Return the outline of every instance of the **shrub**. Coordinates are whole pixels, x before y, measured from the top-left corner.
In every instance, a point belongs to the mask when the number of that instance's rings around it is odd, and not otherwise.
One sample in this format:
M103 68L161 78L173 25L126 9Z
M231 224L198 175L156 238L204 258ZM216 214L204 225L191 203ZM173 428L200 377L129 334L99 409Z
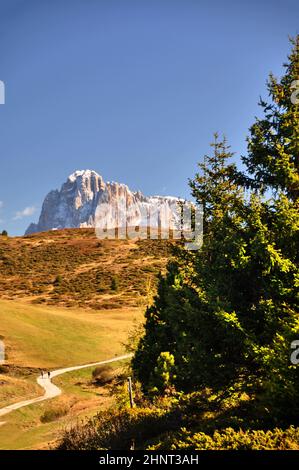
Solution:
M61 274L57 275L55 280L53 284L56 286L57 286L61 285L62 281L63 280L61 275L59 275Z
M114 277L113 276L111 283L111 290L116 291L117 291L119 287L119 283L118 278Z
M134 410L126 409L117 412L107 411L100 414L83 426L79 425L65 431L61 441L56 449L61 450L130 450L133 439L137 444L144 441L153 436L173 429L173 416L167 416L164 410L155 410L146 408L140 409L135 408Z
M47 409L43 414L40 419L42 423L48 423L56 420L63 416L64 416L68 413L69 409L66 405L62 404L59 404Z
M250 403L243 394L239 399L223 399L219 402L218 398L209 388L199 392L195 392L189 395L177 393L169 397L156 397L153 402L134 400L141 407L130 409L127 400L123 400L121 408L103 412L85 424L78 425L65 431L57 449L66 450L98 450L102 449L121 450L130 450L133 441L136 449L163 450L183 450L187 449L206 450L246 450L275 449L280 450L299 449L299 427L292 426L287 427L264 423L255 419L248 421L248 407Z
M154 389L157 387L158 390L164 392L172 386L173 380L175 377L174 373L175 367L175 363L173 355L166 351L167 352L161 352L159 356L157 361L157 365L154 370L155 376Z
M113 368L109 366L100 366L94 369L92 373L92 375L94 382L98 385L103 385L108 383L111 382L114 376Z
M169 436L163 441L149 447L152 450L166 449L179 450L193 449L198 450L299 450L299 429L292 426L285 430L277 428L268 431L260 430L253 430L247 431L239 430L237 431L231 428L228 428L221 431L216 431L211 435L200 432L192 434L184 428L174 436Z

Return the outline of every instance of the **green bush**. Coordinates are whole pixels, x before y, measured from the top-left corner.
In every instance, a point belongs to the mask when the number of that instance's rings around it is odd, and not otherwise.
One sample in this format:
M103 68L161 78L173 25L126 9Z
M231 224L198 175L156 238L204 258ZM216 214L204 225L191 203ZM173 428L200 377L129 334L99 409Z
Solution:
M299 450L299 428L292 426L285 429L280 428L266 429L248 429L248 423L233 424L233 420L230 421L234 429L219 418L218 413L212 413L208 411L214 398L207 393L204 397L193 393L188 401L185 394L182 398L162 399L156 401L156 406L130 409L112 410L101 413L92 420L83 425L79 424L72 428L65 431L58 446L58 450L98 450L102 449L121 450L130 450L133 441L136 449L163 450L257 450ZM244 424L245 430L239 427Z
M61 275L59 275L61 274L57 275L53 284L56 286L60 286L62 283L63 279Z
M83 426L78 425L64 432L60 443L57 448L59 450L126 450L130 450L133 440L137 446L152 437L173 429L177 424L177 417L174 415L168 415L165 410L145 408L139 409L126 409L119 411L107 411L100 414Z
M232 428L228 428L221 431L217 431L210 435L200 432L192 434L191 432L183 428L180 433L173 436L169 436L163 441L155 445L150 446L149 449L154 450L168 449L175 450L184 450L188 449L199 450L299 450L299 429L292 426L285 430L276 428L271 431L255 430L246 431L240 430L236 431Z
M69 409L68 407L62 404L58 404L60 405L52 406L53 407L47 409L43 414L40 419L42 423L48 423L56 420L63 416L64 416L68 413Z

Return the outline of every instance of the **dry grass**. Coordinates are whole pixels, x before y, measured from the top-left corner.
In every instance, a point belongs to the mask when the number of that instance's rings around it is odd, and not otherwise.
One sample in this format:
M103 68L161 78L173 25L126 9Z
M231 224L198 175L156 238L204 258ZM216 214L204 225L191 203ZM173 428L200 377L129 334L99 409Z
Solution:
M35 383L38 368L49 369L104 360L123 353L123 344L126 340L135 320L142 321L145 305L150 303L156 288L156 275L164 270L171 255L172 241L98 240L91 229L57 231L13 238L0 237L0 337L4 339L9 372L0 376L0 406L41 394ZM91 380L91 370L58 377L55 381L62 386L65 394L49 403L36 404L7 415L5 425L0 428L0 448L45 448L50 440L55 440L59 428L74 422L80 417L92 416L99 410L111 405L113 400L108 390L97 386Z
M17 377L13 372L10 376L8 369L6 373L1 373L0 369L0 408L4 407L10 404L20 401L33 398L38 396L42 393L40 389L37 384L30 380L25 376L22 377L20 373Z
M171 256L171 249L173 242L165 240L101 240L97 239L92 229L66 229L66 230L47 232L25 237L6 238L0 236L0 298L7 299L21 299L38 304L57 305L69 307L80 307L97 309L139 306L147 303L149 291L154 291L156 287L156 277L159 272L164 270L167 262ZM113 289L113 281L117 277L118 287L117 291Z
M93 416L103 409L103 411L114 404L114 398L111 392L111 385L99 386L94 384L92 377L93 368L76 370L54 378L55 384L62 388L64 394L51 400L39 403L16 411L4 417L7 424L0 426L0 450L5 449L49 449L49 445L55 446L61 435L62 429L69 429L82 420ZM115 376L122 371L124 361L113 363Z
M4 339L6 347L6 360L11 364L26 367L54 368L94 362L111 358L116 355L124 353L123 345L136 319L143 320L143 308L127 308L98 311L78 309L72 309L44 306L37 306L22 302L0 300L0 334Z

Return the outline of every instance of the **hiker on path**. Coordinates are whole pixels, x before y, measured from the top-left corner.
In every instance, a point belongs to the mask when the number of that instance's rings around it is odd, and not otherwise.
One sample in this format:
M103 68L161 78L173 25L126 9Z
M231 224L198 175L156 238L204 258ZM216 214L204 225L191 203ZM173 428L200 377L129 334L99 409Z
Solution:
M50 379L50 375L51 375L49 370L48 373L48 379Z

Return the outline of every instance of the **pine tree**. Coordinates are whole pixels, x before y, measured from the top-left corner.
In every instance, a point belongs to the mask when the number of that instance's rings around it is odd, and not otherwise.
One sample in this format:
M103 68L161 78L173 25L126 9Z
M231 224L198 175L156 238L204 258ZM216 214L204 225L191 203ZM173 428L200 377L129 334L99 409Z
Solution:
M264 192L269 189L275 192L282 191L292 201L298 200L299 188L299 100L295 91L299 89L299 34L296 39L292 40L293 48L289 56L289 60L285 65L285 74L279 81L271 74L268 81L268 89L271 100L270 104L261 99L259 104L263 109L264 118L256 120L250 129L250 136L248 140L248 155L243 157L243 161L249 173L243 180L248 187L257 188Z
M270 76L270 89L273 102L265 107L265 118L256 122L251 129L251 137L248 142L248 156L243 159L247 172L240 175L230 161L232 155L224 140L219 142L216 134L213 145L213 155L205 157L204 163L199 165L200 171L190 183L193 195L197 202L204 205L204 242L201 250L195 253L177 250L176 262L170 265L166 276L160 279L158 294L152 307L147 310L145 334L140 343L133 361L134 369L146 392L162 383L157 363L162 353L168 352L172 359L172 380L179 390L196 390L208 385L214 389L236 389L240 387L252 395L259 394L260 404L272 414L272 418L295 422L299 413L299 378L297 368L290 361L292 341L299 339L299 273L298 268L299 236L298 184L298 105L291 103L289 91L297 72L298 39L280 83Z
M243 207L243 191L234 183L235 166L228 162L232 156L225 140L219 141L216 133L214 139L212 156L206 156L203 164L199 165L201 173L196 175L195 179L190 182L193 194L199 203L203 203L205 209L204 232L204 243L201 251L193 254L184 250L176 250L177 260L169 265L166 277L160 277L158 293L153 306L146 311L145 335L141 341L133 362L133 366L146 391L159 386L161 379L157 374L157 362L161 353L168 352L174 357L175 385L181 390L193 390L198 384L220 386L229 382L235 376L241 362L243 338L244 334L236 316L230 305L230 297L235 278L231 275L231 260L226 256L229 251L236 259L242 256L242 248L236 236L232 244L231 238L237 227L242 235L242 219L239 214Z
M257 190L257 195L250 209L247 221L249 228L256 232L252 242L254 249L253 254L254 268L252 275L259 273L259 286L257 298L254 304L255 311L252 322L259 334L254 349L255 357L261 368L260 373L261 381L269 406L276 406L276 413L283 415L288 408L289 417L299 412L299 399L296 392L299 385L298 371L290 362L291 342L299 338L299 302L298 298L299 276L298 266L299 254L299 106L298 93L294 92L299 89L299 36L292 42L293 48L285 65L285 75L279 80L270 75L268 86L271 99L270 104L260 101L264 111L264 118L256 120L250 130L251 134L248 140L248 155L242 158L248 172L242 176L246 186ZM261 194L269 194L273 196L266 202L262 201ZM263 210L255 210L256 204Z

